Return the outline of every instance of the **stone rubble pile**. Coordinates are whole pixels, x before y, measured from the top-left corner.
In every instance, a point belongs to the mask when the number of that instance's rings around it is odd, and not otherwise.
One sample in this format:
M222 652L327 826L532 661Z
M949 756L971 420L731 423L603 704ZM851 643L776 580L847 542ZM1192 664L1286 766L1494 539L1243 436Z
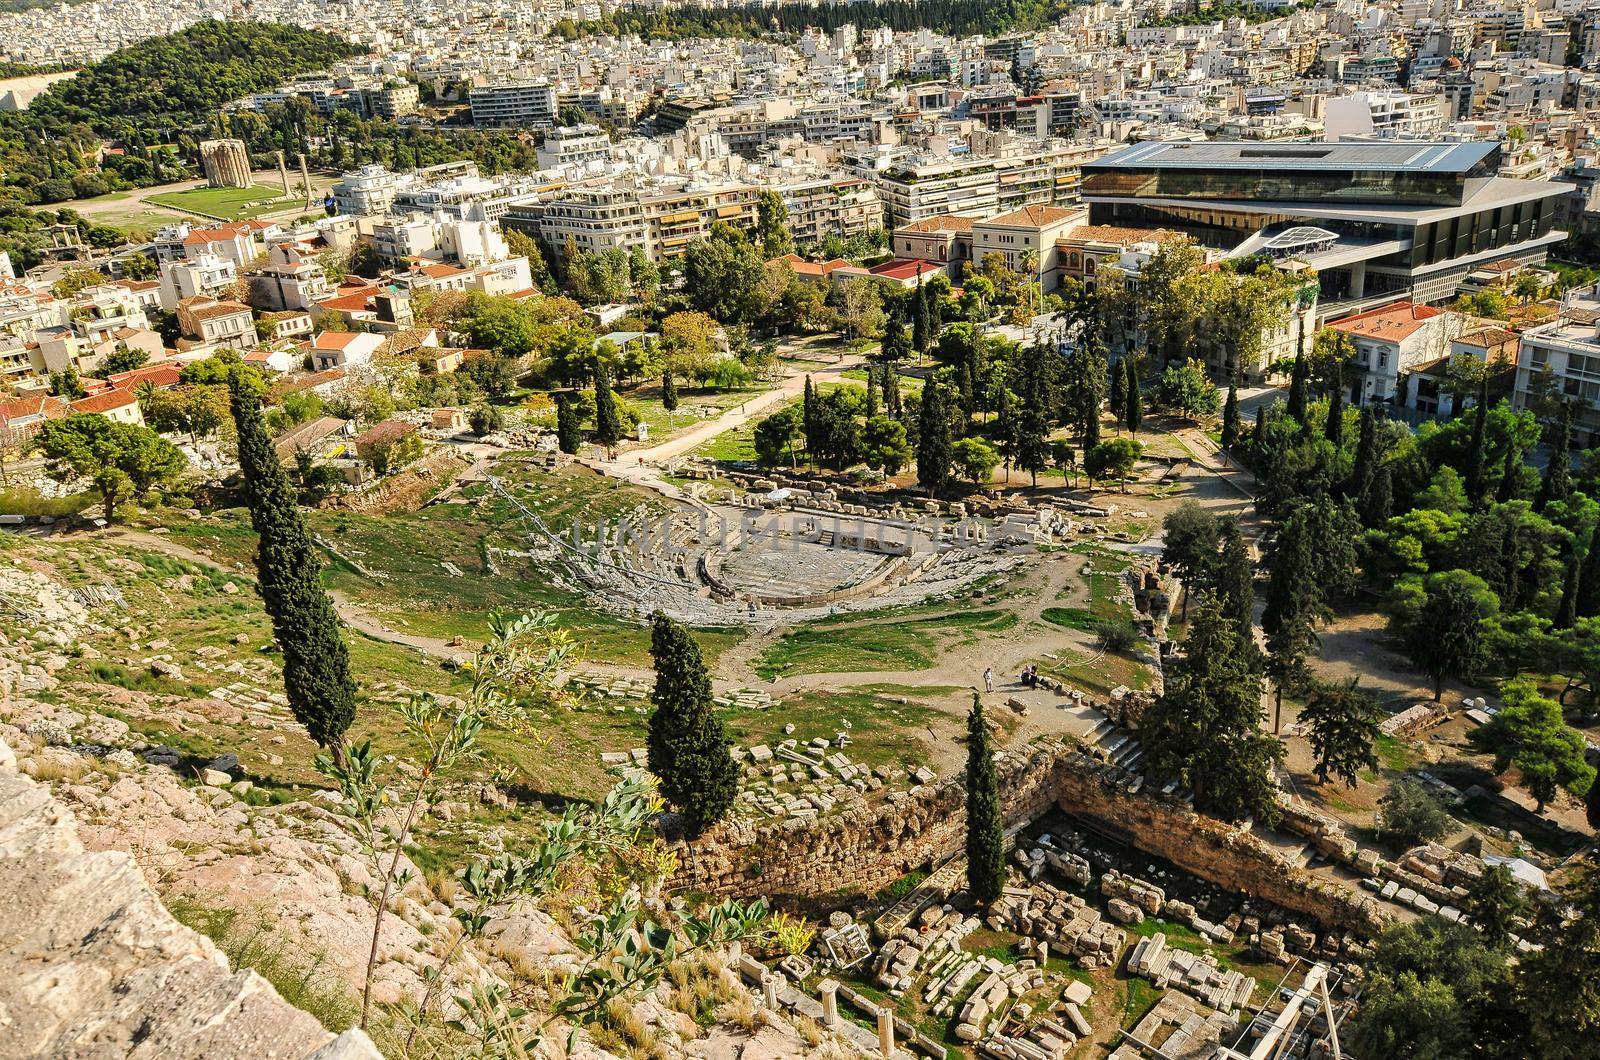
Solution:
M1130 973L1150 979L1160 988L1177 987L1213 1009L1237 1015L1248 1003L1256 985L1256 980L1236 971L1219 969L1216 956L1209 954L1196 954L1169 946L1165 932L1156 932L1139 942L1127 960Z
M921 913L913 927L909 925L883 944L874 963L873 972L875 981L893 997L904 996L919 968L931 978L950 968L965 957L960 948L960 941L980 926L976 917L965 917L946 906L930 906Z
M991 907L986 923L992 930L1009 930L1018 935L1045 944L1059 956L1076 958L1083 968L1113 967L1126 942L1126 933L1119 927L1108 921L1082 898L1041 880L1026 889L1007 888Z
M1150 1054L1138 1043L1145 1043L1158 1051L1163 1060L1214 1060L1218 1044L1235 1030L1235 1021L1224 1012L1201 1013L1192 999L1169 990L1134 1027L1129 1036L1110 1055L1109 1060L1146 1060Z

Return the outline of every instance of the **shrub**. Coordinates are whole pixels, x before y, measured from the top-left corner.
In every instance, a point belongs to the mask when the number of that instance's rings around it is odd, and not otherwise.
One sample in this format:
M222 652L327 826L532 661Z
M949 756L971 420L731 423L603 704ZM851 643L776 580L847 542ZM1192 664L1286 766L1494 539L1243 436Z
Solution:
M1437 798L1421 784L1409 779L1401 779L1391 786L1380 801L1379 826L1381 834L1400 840L1408 845L1434 841L1450 834L1456 828L1456 823Z
M1100 647L1108 652L1125 652L1130 650L1139 642L1140 634L1136 626L1129 620L1108 618L1100 620L1094 625Z

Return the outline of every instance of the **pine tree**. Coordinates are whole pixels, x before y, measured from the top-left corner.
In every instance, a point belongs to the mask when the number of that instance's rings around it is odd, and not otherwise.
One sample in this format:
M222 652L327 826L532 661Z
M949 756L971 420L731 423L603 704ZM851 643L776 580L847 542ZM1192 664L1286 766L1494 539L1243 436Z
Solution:
M1554 444L1535 502L1535 509L1542 511L1549 502L1564 500L1571 494L1571 445L1574 413L1572 403L1563 400L1558 420Z
M1237 387L1236 383L1230 383L1224 407L1221 435L1221 445L1224 451L1232 451L1239 442L1240 422Z
M924 388L919 423L919 437L916 456L918 481L928 492L930 496L937 496L943 492L949 480L952 456L948 401L942 386L930 381Z
M594 370L594 390L596 439L609 450L623 439L624 432L615 396L612 390L609 369L604 363L597 363Z
M1126 424L1130 432L1136 435L1142 422L1142 399L1136 363L1133 357L1124 358L1127 376L1126 408L1125 413Z
M1120 422L1123 416L1126 397L1127 385L1126 370L1119 364L1116 369L1110 372L1110 380L1108 402L1109 409L1113 417Z
M1283 745L1260 730L1260 680L1238 647L1238 634L1211 598L1198 606L1183 643L1182 655L1172 663L1163 695L1143 714L1138 735L1146 752L1145 767L1153 779L1175 779L1192 789L1196 808L1230 820L1253 814L1265 822L1277 819L1277 789L1272 769L1283 758Z
M331 751L337 761L343 761L343 737L355 717L355 685L350 672L348 650L337 613L319 579L322 565L315 542L296 504L295 493L267 435L261 413L258 386L236 367L229 378L231 410L236 428L241 477L254 528L259 538L257 554L258 586L282 655L284 686L291 713L318 745Z
M652 617L651 651L656 678L651 697L654 710L649 721L647 743L649 771L660 780L660 790L664 800L682 815L687 835L697 838L728 812L737 793L738 767L730 755L730 742L712 707L712 687L699 648L686 629L658 611Z
M673 374L670 369L663 372L662 403L664 410L670 413L675 411L679 406L679 397Z
M1314 771L1319 783L1326 783L1331 776L1341 779L1349 787L1355 787L1361 770L1377 768L1378 760L1373 746L1379 734L1379 724L1385 715L1373 697L1357 690L1355 678L1345 684L1314 683L1300 717L1301 722L1309 727L1308 736L1315 762Z
M1288 415L1301 425L1302 430L1306 429L1307 417L1309 374L1309 367L1302 353L1297 353L1292 370L1287 409Z
M557 438L559 451L569 454L576 454L582 443L582 416L576 401L568 394L558 394L556 398L557 406Z
M1324 430L1324 436L1335 448L1342 447L1344 423L1344 392L1342 386L1336 386L1331 394L1327 410L1327 417Z
M966 841L968 888L973 899L981 906L987 906L1000 897L1005 881L1004 848L1004 825L999 800L997 776L980 696L975 693L967 724L968 758L966 776Z

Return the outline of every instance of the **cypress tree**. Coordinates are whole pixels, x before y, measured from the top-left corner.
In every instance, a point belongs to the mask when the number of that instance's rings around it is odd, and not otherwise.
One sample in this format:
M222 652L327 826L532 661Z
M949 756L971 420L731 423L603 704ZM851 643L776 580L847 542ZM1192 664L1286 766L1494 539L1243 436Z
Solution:
M1127 426L1131 433L1137 434L1142 420L1142 399L1135 360L1131 356L1124 359L1127 375L1126 411L1125 416ZM1090 447L1086 445L1085 452Z
M1386 523L1391 516L1393 507L1392 475L1389 463L1382 463L1373 474L1370 486L1360 506L1360 512L1363 524L1370 528L1377 528Z
M968 758L966 776L966 845L969 893L980 906L987 906L1000 897L1005 881L1004 852L1004 826L999 803L998 782L980 695L975 692L967 724Z
M1224 617L1232 623L1238 633L1241 646L1253 654L1255 650L1253 630L1254 590L1254 569L1246 543L1236 520L1226 519L1221 527L1222 547L1216 570L1216 591L1217 601Z
M952 455L947 399L940 385L931 381L924 388L919 427L919 437L916 454L918 481L932 497L943 492L949 480Z
M1484 496L1486 483L1483 464L1485 453L1485 434L1487 409L1487 382L1483 381L1480 385L1466 469L1466 491L1470 504L1475 508L1481 505Z
M1571 494L1571 445L1573 421L1573 403L1563 401L1559 415L1554 445L1535 501L1536 510L1542 511L1549 502L1564 500Z
M594 369L594 388L596 439L609 450L623 439L624 431L611 384L609 368L600 362Z
M1108 402L1109 408L1114 418L1120 421L1124 413L1127 388L1126 372L1120 364L1116 370L1110 372L1109 395Z
M1262 625L1270 655L1268 668L1273 681L1277 719L1274 723L1274 733L1280 731L1281 709L1283 692L1300 684L1306 678L1305 657L1316 644L1315 624L1322 597L1322 588L1317 584L1318 562L1306 507L1302 507L1280 526L1268 568L1269 574Z
M674 412L679 405L679 399L674 377L672 371L669 369L663 372L662 401L664 411Z
M1574 541L1567 554L1564 572L1562 591L1557 610L1552 623L1554 629L1559 630L1571 629L1576 622L1578 597L1581 579L1582 567L1576 541Z
M1577 618L1587 618L1600 614L1600 524L1591 533L1586 549L1577 592L1575 612Z
M866 368L865 407L866 420L870 420L878 415L878 378L879 374L876 365L868 364Z
M557 403L557 438L559 451L569 454L577 454L582 442L582 417L576 402L568 394L558 394L556 399Z
M229 377L230 403L237 434L241 476L253 526L259 538L257 554L258 587L282 655L284 685L291 713L317 744L331 752L336 760L343 762L342 740L355 715L355 688L339 617L319 580L322 563L313 538L297 506L295 492L264 428L257 386L236 366Z
M1327 417L1324 429L1324 436L1335 448L1342 447L1342 442L1344 423L1344 394L1342 386L1336 386L1330 397L1327 412Z
M652 617L651 651L656 677L651 699L654 709L649 722L647 742L648 770L660 780L660 790L665 801L681 814L689 837L698 837L727 813L737 793L738 767L731 757L729 739L712 709L712 687L699 648L686 629L658 611Z
M1516 445L1508 440L1504 456L1499 484L1496 495L1496 503L1506 503L1516 498L1517 488L1519 481L1518 471L1520 460Z
M1252 448L1259 449L1264 439L1265 425L1265 408L1264 404L1258 404L1256 408L1251 439Z
M1224 407L1221 435L1221 446L1226 451L1230 451L1239 443L1240 421L1238 404L1237 385L1230 382Z
M895 365L885 364L882 371L884 407L888 415L897 420L902 419L904 414L898 380L898 371Z
M809 374L805 377L802 404L802 430L806 437L806 448L809 455L816 426L815 418L816 414L815 394L812 380Z
M929 292L923 284L919 273L917 286L914 298L912 323L913 345L919 356L926 356L930 349L934 338Z
M1308 384L1309 368L1302 353L1297 353L1292 369L1287 412L1301 427L1303 432L1306 428L1306 415L1308 400Z
M1352 476L1345 489L1346 496L1361 504L1372 484L1373 475L1377 465L1377 421L1370 407L1363 407L1360 414L1357 445L1352 468Z

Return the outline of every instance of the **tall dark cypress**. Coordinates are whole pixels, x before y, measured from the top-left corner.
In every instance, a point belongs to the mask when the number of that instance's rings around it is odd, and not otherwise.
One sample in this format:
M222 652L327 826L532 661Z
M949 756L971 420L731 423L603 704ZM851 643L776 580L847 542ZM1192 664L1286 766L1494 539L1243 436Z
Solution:
M878 415L878 382L879 374L877 365L870 364L866 366L865 405L865 416L869 420Z
M1131 433L1137 434L1142 421L1142 399L1138 374L1135 360L1131 356L1124 359L1127 375L1127 392L1125 398L1126 407L1125 416L1126 424ZM1086 443L1086 451L1090 446Z
M1585 552L1577 593L1575 612L1577 618L1584 618L1600 615L1600 525L1591 532Z
M1371 529L1384 525L1392 515L1393 503L1393 489L1390 465L1387 462L1379 465L1372 476L1370 486L1358 506L1363 524Z
M1109 410L1114 418L1119 421L1123 416L1126 398L1127 386L1126 372L1120 363L1116 369L1110 372L1108 403Z
M1303 354L1297 354L1292 369L1287 411L1289 415L1301 425L1302 431L1306 429L1306 415L1308 399L1309 368Z
M1251 447L1258 450L1264 440L1265 432L1265 404L1257 404L1251 438Z
M614 393L612 389L609 368L600 362L594 369L594 388L596 439L609 450L623 439L624 432Z
M1238 444L1240 427L1237 387L1236 383L1230 383L1224 405L1221 435L1221 445L1224 450L1230 451Z
M1236 520L1227 519L1222 526L1222 547L1216 573L1216 592L1218 604L1225 618L1232 622L1239 635L1241 646L1254 654L1255 650L1253 629L1254 595L1254 566L1249 555L1248 548Z
M882 387L885 410L888 415L897 420L901 419L903 414L897 368L891 364L884 364L882 371Z
M315 742L343 760L342 739L354 719L356 687L350 672L348 652L337 613L319 580L322 563L315 542L296 504L294 490L263 425L258 389L237 367L229 378L230 402L237 433L241 478L254 529L259 537L257 556L258 585L282 655L285 692L291 713Z
M812 380L809 374L805 377L802 401L802 430L806 437L806 447L809 454L816 427L815 419L816 413L815 393Z
M664 410L668 412L674 412L679 405L678 393L673 373L669 368L663 372L662 393L662 402Z
M1516 498L1519 481L1520 455L1515 444L1508 439L1502 464L1500 480L1496 495L1496 503L1506 503Z
M967 723L968 758L966 776L966 845L969 893L980 906L987 906L1000 897L1005 881L1004 850L1004 825L999 802L998 781L980 696L975 692Z
M1330 396L1324 432L1325 438L1336 447L1341 447L1342 443L1344 423L1344 392L1342 386L1336 386Z
M1572 403L1563 401L1559 415L1554 444L1535 502L1536 509L1542 511L1549 502L1567 499L1571 492L1571 446L1574 412Z
M556 395L557 413L557 437L558 447L561 452L576 455L582 443L582 416L576 401L568 394L562 393Z
M1371 486L1378 459L1377 421L1370 407L1363 407L1360 415L1357 444L1351 478L1345 489L1346 496L1360 504Z
M699 649L687 629L658 611L652 617L651 651L656 678L651 697L654 709L649 722L647 740L648 768L659 780L662 797L682 816L687 835L697 838L727 813L737 794L738 767L730 755L730 743L723 726L712 710L712 686Z
M918 481L932 497L943 492L949 480L952 455L952 446L946 395L940 385L930 381L924 388L919 423L919 436L916 454Z
M1575 540L1568 550L1565 563L1562 592L1552 625L1555 630L1571 629L1575 623L1582 570L1581 556Z
M1467 496L1473 507L1478 507L1484 498L1486 483L1485 469L1483 465L1485 456L1485 435L1488 406L1487 395L1487 381L1480 383L1466 468L1465 483Z
M934 329L930 304L930 294L928 288L922 284L919 273L913 308L912 330L913 334L913 345L919 356L926 356L930 349L934 340Z

